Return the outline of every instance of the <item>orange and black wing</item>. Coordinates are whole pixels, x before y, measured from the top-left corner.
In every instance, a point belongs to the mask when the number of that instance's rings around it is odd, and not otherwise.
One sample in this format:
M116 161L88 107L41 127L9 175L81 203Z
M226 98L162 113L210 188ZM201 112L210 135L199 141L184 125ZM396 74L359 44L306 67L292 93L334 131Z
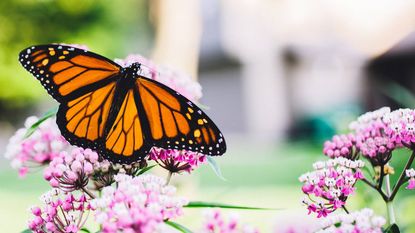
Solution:
M121 68L120 66L108 59L97 54L73 47L56 44L33 46L23 50L19 55L19 60L25 69L34 75L41 83L51 96L55 98L58 102L67 102L87 93L98 89L116 80Z
M143 134L141 130L141 125L137 116L137 107L131 105L131 94L125 95L125 100L120 102L120 106L116 106L116 99L121 97L116 96L117 80L119 80L121 67L110 60L94 53L68 46L60 45L43 45L27 48L21 52L19 58L22 65L38 79L46 89L60 104L57 116L57 123L63 136L72 144L97 150L106 158L114 162L133 161L140 160L142 156L137 156L150 149L143 142ZM115 119L113 130L107 134L106 129ZM116 118L113 110L112 109L121 109ZM118 127L122 126L121 132ZM128 159L118 159L124 157Z
M131 163L143 159L152 147L149 143L143 128L143 123L139 113L140 110L136 103L136 90L132 88L127 91L120 107L117 111L115 119L108 127L109 131L105 133L105 142L102 149L104 157L113 162L130 164Z
M208 155L222 155L226 150L226 144L223 136L213 121L198 107L179 93L164 85L155 81L143 77L139 77L136 82L138 93L138 97L142 110L139 108L143 121L146 121L148 136L154 146L163 148L182 149L202 153Z

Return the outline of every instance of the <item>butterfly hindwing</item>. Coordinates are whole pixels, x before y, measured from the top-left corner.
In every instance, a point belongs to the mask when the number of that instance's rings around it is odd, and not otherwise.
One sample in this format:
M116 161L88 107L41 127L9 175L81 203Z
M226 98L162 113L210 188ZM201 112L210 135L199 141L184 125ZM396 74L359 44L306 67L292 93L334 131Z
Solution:
M162 84L140 76L137 81L137 87L145 117L149 127L149 134L155 147L182 149L198 152L209 155L220 155L226 152L226 144L222 134L210 118L199 108L193 103L177 92Z
M148 143L144 133L136 102L135 93L134 88L127 91L120 108L114 121L110 126L109 131L105 136L105 144L104 149L108 152L103 155L111 161L121 163L130 163L144 158L148 153L152 146Z
M49 94L59 102L70 100L101 87L109 82L113 81L115 76L120 72L121 67L110 60L97 54L80 49L68 46L55 44L46 45L32 46L22 51L19 55L19 60L25 69L32 73L42 84Z

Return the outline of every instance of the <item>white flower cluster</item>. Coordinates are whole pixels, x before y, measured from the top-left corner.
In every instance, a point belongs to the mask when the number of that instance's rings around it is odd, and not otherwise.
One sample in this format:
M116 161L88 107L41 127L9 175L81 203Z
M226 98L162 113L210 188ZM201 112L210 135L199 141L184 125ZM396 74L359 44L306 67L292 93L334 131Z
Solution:
M355 130L356 132L360 132L372 126L373 124L382 123L382 118L386 115L390 113L391 111L389 107L383 107L381 108L371 112L367 112L359 116L357 120L350 123L349 127L351 130Z
M382 233L382 226L387 222L383 217L374 215L373 210L366 208L359 211L353 212L349 214L343 213L329 216L322 221L322 226L320 230L316 231L316 233L345 233L354 232L377 233Z

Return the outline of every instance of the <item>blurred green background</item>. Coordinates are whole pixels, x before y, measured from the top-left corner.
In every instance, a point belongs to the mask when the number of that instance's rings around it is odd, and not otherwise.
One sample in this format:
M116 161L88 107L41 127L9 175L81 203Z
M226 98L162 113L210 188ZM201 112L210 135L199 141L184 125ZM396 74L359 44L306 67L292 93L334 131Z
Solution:
M340 1L334 5L320 0L317 7L306 1L263 1L198 0L201 35L198 54L198 81L202 84L204 97L200 101L211 108L207 112L219 125L227 139L229 152L216 160L227 180L223 181L215 176L207 164L190 176L174 177L173 184L178 185L179 193L192 200L215 201L238 205L281 208L276 211L237 211L247 223L257 226L264 232L286 232L292 226L299 228L298 232L304 232L316 223L314 218L307 215L300 203L302 195L298 176L312 169L312 163L324 157L321 152L323 142L335 134L347 132L348 123L361 113L386 105L393 107L414 107L415 101L412 92L415 86L414 71L415 51L414 20L406 17L415 6L373 1L364 4L357 1ZM116 1L104 0L2 0L0 4L0 150L2 154L9 138L29 115L40 115L56 103L46 93L36 80L18 64L17 55L21 49L37 44L53 43L84 44L92 50L109 58L122 58L131 53L138 53L151 58L157 40L156 29L157 20L151 16L157 1L133 0ZM29 215L27 208L40 203L39 196L49 188L40 171L30 174L24 179L19 179L16 171L11 169L7 160L0 157L0 232L18 232L24 229ZM415 224L412 219L415 200L410 190L400 194L396 208L399 222L405 226L405 232L415 232ZM357 209L369 205L379 214L385 214L385 208L374 192L359 184L358 194L352 197L349 209ZM186 215L178 221L197 231L202 217L201 210L186 210ZM183 16L186 2L177 2L170 11L180 20ZM365 11L357 12L353 8L371 10L378 15L378 27L364 23L373 21ZM398 169L408 155L408 151L401 151L394 156L394 164ZM170 33L182 35L186 44L187 26L170 28ZM389 9L388 15L379 9ZM365 26L373 30L370 34Z

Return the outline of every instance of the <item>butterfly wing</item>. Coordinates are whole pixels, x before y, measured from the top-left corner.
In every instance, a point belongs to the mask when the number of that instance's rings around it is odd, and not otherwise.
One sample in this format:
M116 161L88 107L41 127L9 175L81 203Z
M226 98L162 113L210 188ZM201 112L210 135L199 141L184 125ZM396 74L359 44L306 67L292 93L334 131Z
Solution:
M113 162L124 163L131 163L143 159L148 153L152 146L152 145L148 143L147 139L142 127L142 123L139 114L139 108L137 107L136 92L134 88L128 90L122 101L121 107L119 109L116 118L110 126L108 132L105 136L105 144L103 148L104 153L103 154L106 158Z
M146 122L149 127L148 134L155 147L182 149L198 152L209 155L222 155L226 150L226 144L222 134L212 120L199 108L193 103L177 92L166 86L153 80L142 77L139 77L136 82L140 101L144 114L142 117Z
M59 102L67 102L94 90L106 85L115 80L120 71L121 67L110 60L97 54L73 47L55 44L45 45L33 46L23 50L19 55L19 60L25 69L34 75L41 83L51 96Z
M105 129L111 118L111 108L119 106L113 106L116 95L117 82L121 67L110 60L97 54L68 46L58 45L43 45L27 48L20 53L20 61L24 67L36 77L46 89L60 104L57 116L57 123L63 136L72 144L83 147L88 147L99 151L101 155L112 161L117 161L120 154L132 155L129 150L119 150L123 138L121 137L109 148L108 144L114 142L114 135L119 135L118 128L113 128L117 131L106 135ZM134 130L127 132L128 140L131 140L130 132L135 135L134 149L136 153L148 150L142 143L143 139L140 122L135 121L131 123L130 121L137 113L136 107L131 108L129 94L122 103L121 109L129 108L131 112L127 113L125 109L117 116L115 126L119 126L120 117L124 125L130 124L134 125ZM134 160L139 160L136 155Z

